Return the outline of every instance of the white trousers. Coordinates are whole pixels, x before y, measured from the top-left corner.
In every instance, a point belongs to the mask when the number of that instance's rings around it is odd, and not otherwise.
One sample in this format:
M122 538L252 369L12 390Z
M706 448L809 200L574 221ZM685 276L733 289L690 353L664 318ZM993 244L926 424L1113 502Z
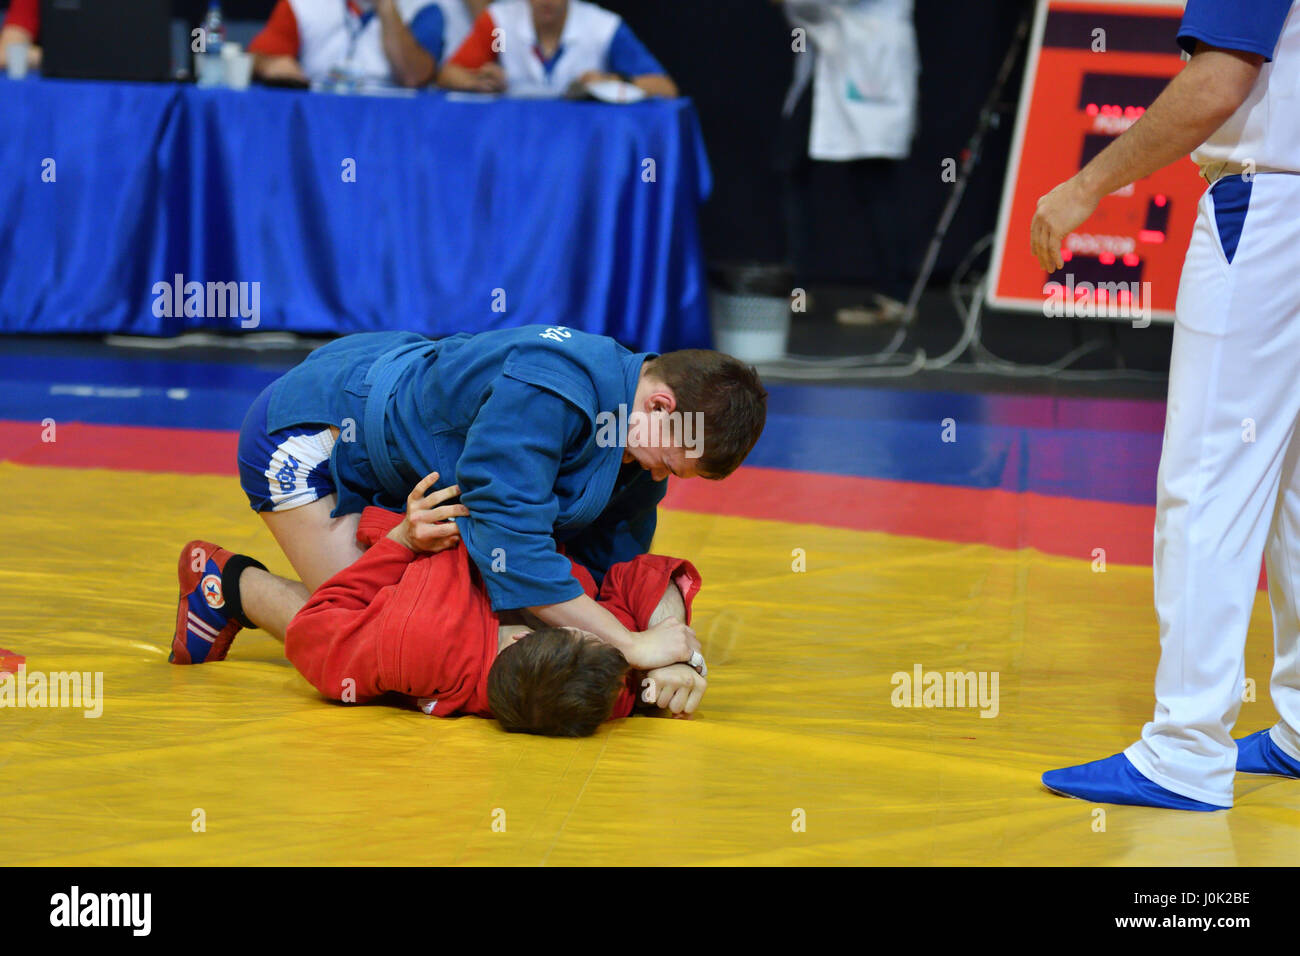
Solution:
M1241 708L1245 677L1244 648L1263 555L1266 560L1276 643L1270 694L1282 720L1271 730L1272 739L1287 755L1300 760L1300 434L1300 174L1262 173L1253 178L1245 220L1225 214L1229 204L1223 193L1217 217L1214 188L1203 195L1179 285L1163 448L1159 469L1154 558L1155 605L1159 622L1161 654L1156 676L1155 716L1126 754L1140 773L1173 792L1221 806L1232 806L1236 748L1231 732ZM1229 263L1234 227L1234 217L1241 234Z

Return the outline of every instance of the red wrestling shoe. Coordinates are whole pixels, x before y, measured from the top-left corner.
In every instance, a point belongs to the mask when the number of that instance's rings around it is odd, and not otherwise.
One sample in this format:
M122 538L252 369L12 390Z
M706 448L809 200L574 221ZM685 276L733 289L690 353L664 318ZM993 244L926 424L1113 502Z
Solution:
M179 595L176 623L169 661L176 664L193 664L224 660L236 635L244 626L229 614L224 596L222 575L228 561L234 554L206 541L194 540L184 546L178 560Z

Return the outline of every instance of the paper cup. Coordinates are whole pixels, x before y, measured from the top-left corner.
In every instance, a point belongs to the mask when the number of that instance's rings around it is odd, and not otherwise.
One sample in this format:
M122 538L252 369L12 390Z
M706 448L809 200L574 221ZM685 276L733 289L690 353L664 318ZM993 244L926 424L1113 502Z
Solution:
M12 80L21 80L26 77L28 70L28 59L31 43L19 41L7 43L5 47L6 59L6 67L8 78Z
M239 53L223 58L225 70L225 85L232 90L245 90L250 86L253 68L253 55L246 53Z

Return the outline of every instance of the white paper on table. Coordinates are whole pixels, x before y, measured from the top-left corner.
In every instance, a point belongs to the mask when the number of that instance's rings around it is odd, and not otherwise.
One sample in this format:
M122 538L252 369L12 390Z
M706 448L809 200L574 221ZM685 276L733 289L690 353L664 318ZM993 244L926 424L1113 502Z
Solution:
M638 86L621 80L613 79L584 84L583 88L593 97L606 103L629 103L638 102L647 98L647 93Z

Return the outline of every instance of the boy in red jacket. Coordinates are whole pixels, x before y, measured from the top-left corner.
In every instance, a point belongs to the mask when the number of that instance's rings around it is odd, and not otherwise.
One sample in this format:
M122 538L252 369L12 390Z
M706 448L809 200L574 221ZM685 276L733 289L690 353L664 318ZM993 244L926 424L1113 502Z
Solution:
M630 670L623 654L594 635L572 628L549 628L523 618L494 614L476 567L461 546L429 554L427 546L448 536L447 522L465 513L463 505L441 505L459 492L455 487L424 495L437 478L431 474L412 493L405 516L372 506L363 513L356 536L366 553L309 596L300 584L269 574L259 563L202 541L191 542L181 554L178 615L173 644L173 661L223 660L240 626L259 626L285 641L286 656L312 685L328 698L358 704L392 692L414 702L427 714L496 716L507 730L559 736L586 736L605 720L628 716L637 702L639 682L642 700L684 717L695 711L706 686L703 676L688 664L675 664L642 674ZM700 586L700 575L688 561L645 554L612 567L599 590L587 570L574 562L571 571L584 590L627 626L642 630L671 617L689 621L691 603ZM299 609L290 621L265 613L283 605L286 592L295 593ZM205 605L229 622L221 631L203 621ZM213 645L192 656L188 643L197 637Z

